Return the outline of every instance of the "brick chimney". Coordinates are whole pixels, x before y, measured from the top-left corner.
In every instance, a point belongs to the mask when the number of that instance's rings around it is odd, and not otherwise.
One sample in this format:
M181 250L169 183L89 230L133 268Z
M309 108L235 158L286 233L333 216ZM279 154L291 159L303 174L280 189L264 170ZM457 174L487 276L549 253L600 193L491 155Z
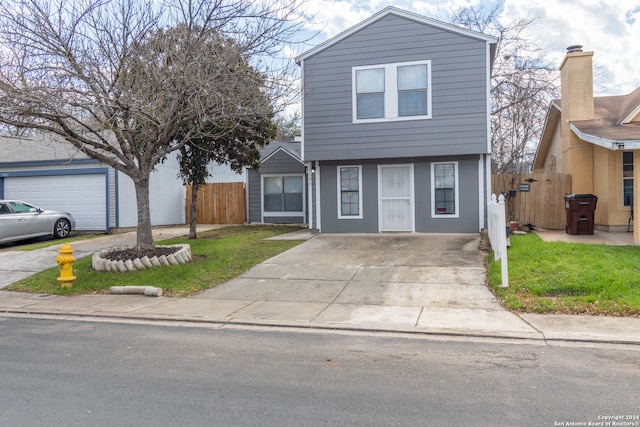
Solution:
M578 138L570 129L570 122L594 119L593 77L592 64L593 52L583 52L582 46L578 45L568 46L566 55L560 66L561 78L561 110L562 144L564 171L572 175L572 192L577 194L586 193L590 194L594 193L593 170L593 145Z

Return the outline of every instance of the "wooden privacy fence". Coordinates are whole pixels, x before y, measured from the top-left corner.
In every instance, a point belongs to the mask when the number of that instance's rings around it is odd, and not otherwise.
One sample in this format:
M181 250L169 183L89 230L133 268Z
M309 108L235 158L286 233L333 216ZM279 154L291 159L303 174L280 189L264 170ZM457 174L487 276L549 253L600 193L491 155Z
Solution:
M510 193L506 200L506 210L507 220L517 221L523 224L532 224L538 228L549 229L564 229L566 224L566 214L564 200L564 195L571 193L571 175L563 174L531 173L533 174L493 174L491 193L498 195L502 193Z
M234 182L232 183L222 183L208 184L204 186L200 186L198 190L197 211L197 217L196 222L199 224L242 224L246 222L246 208L244 183L240 182ZM188 184L186 194L186 213L187 223L190 223L190 213L192 189Z

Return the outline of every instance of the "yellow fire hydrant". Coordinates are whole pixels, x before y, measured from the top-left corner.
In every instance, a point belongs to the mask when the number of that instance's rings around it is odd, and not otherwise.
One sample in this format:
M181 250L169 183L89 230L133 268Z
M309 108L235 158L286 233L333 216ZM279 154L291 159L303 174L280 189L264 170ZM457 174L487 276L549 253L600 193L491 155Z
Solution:
M56 257L56 262L60 267L60 275L57 279L60 283L63 288L69 288L73 286L73 282L76 278L73 274L73 263L77 260L71 255L74 251L73 248L67 243L62 245L59 251L60 255Z

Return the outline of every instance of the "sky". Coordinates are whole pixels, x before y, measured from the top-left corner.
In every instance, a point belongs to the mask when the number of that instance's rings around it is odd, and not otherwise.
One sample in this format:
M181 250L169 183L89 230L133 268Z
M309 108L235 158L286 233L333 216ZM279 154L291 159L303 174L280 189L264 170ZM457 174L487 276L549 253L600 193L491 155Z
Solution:
M503 26L516 18L534 14L539 16L538 21L530 27L527 38L536 42L539 47L549 52L548 58L551 63L559 67L568 46L578 44L583 46L583 51L594 51L594 95L599 96L627 94L640 86L640 0L504 0L504 9L501 16ZM388 6L392 6L437 19L444 19L447 13L460 7L479 4L482 0L395 0L391 3L380 0L307 0L306 7L307 13L315 16L314 29L320 33L301 49L301 53L349 28Z

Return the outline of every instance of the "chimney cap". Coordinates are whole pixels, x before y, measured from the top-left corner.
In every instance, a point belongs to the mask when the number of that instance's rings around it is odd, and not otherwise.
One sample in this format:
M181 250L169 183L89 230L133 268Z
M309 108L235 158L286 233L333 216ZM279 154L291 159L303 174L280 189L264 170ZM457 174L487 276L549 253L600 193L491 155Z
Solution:
M569 46L566 49L568 54L569 53L578 52L582 52L583 50L582 51L583 46L581 45L576 45L578 44Z

